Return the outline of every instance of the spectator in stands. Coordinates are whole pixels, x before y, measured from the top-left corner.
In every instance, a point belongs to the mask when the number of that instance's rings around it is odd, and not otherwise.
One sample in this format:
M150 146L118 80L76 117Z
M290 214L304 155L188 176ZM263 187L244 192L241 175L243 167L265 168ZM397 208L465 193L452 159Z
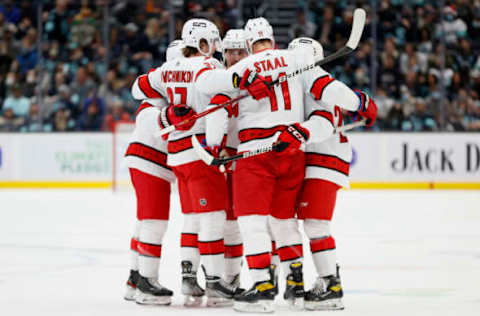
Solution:
M14 4L12 0L4 0L2 5L1 3L0 6L0 11L8 22L15 24L20 20L21 14L20 8Z
M98 131L102 129L105 109L104 101L97 97L93 97L95 98L90 98L86 100L84 108L82 113L79 119L77 129L83 131Z
M70 37L70 44L72 48L76 48L81 47L81 48L88 47L94 41L94 37L96 33L96 21L91 10L88 6L83 6L80 11L74 18L74 20L71 26Z
M30 106L29 114L25 119L23 126L21 127L21 131L26 132L42 132L43 130L43 122L37 102L32 102Z
M465 37L467 32L467 25L462 19L457 16L457 11L453 5L450 5L443 8L443 12L444 20L438 23L436 27L436 38L444 37L446 42L449 46L456 45L458 38Z
M148 40L144 34L140 32L138 27L135 23L131 22L125 26L125 37L118 43L123 46L124 53L128 55L131 65L136 66L142 73L146 73L152 66L152 55L149 50Z
M72 119L69 114L70 113L63 105L59 103L55 109L51 117L50 121L47 125L50 130L58 132L62 132L71 131L75 130L75 120Z
M415 104L415 109L413 113L404 119L402 123L402 130L407 131L432 131L437 129L436 123L433 117L427 110L427 106L425 100L421 98L417 98Z
M71 87L71 94L73 103L76 104L77 108L81 109L84 104L86 99L88 98L90 93L95 90L96 86L94 82L87 73L86 69L83 67L79 67L77 71L75 81L72 82Z
M292 39L299 37L314 37L317 26L306 18L304 10L302 9L297 12L296 22L289 28L288 34L291 40Z
M22 39L18 54L17 55L17 59L20 65L22 75L25 74L30 70L34 69L38 61L38 54L36 45L37 37L37 31L33 28L29 28L26 35Z
M49 12L45 12L46 18L44 29L45 34L49 40L56 41L61 44L59 49L63 49L68 39L70 27L69 22L72 13L68 9L68 0L55 0L55 8Z
M9 97L5 101L3 106L3 110L12 109L15 116L20 117L24 117L28 114L30 107L30 100L22 94L22 90L20 84L15 84L11 89L11 93Z
M0 131L3 132L14 132L19 131L20 126L22 126L24 121L24 117L16 117L12 109L8 108L9 109L4 109L3 114L3 116L0 115Z

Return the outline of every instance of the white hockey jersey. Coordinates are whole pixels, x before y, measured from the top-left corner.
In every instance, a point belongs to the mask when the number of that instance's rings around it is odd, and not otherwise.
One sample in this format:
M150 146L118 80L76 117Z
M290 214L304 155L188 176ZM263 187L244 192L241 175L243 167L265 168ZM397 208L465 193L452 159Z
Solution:
M148 97L158 97L165 96L169 104L185 104L191 107L198 113L204 111L208 105L213 94L208 95L200 92L197 88L196 82L199 76L203 73L216 68L223 68L224 66L216 59L200 56L196 57L175 59L165 63L160 67L148 73L145 79L139 78L134 85L134 89L139 95L144 94ZM201 142L205 137L205 119L200 117L189 131L174 131L169 134L167 150L168 152L168 165L175 166L192 162L199 159L192 146L191 141L191 136L196 135Z
M321 142L307 142L306 149L306 179L323 179L337 184L342 187L349 187L349 169L352 156L352 149L347 137L341 133L329 137L325 140ZM314 100L312 96L308 94L305 97L305 120L312 121L313 117L323 118L322 122L329 122L330 126L330 130L343 125L343 117L342 112L339 106L333 106ZM319 104L321 104L321 108L318 108Z
M319 67L315 67L314 69L289 78L280 84L275 86L269 97L258 101L249 96L239 101L238 136L240 143L238 151L247 151L272 144L286 125L304 121L304 92L309 92L315 100L321 100L328 104L342 104L342 107L352 110L357 110L360 101L353 91L340 82L332 78L329 74ZM312 55L303 50L277 50L269 49L249 56L228 69L229 70L207 72L197 83L199 89L205 93L217 93L222 92L229 93L235 90L232 83L233 72L242 75L247 68L253 69L270 81L275 80L281 76L294 73L314 63ZM322 141L325 137L317 137L319 133L313 133L313 142ZM215 135L209 138L218 140L221 134L218 130ZM207 131L215 129L207 127Z
M129 145L125 154L128 168L134 168L151 175L173 182L175 179L173 172L167 164L167 154L166 152L167 142L161 138L152 136L160 129L158 122L160 112L160 108L153 105L158 105L162 100L147 100L141 103L136 113L135 127L131 137Z

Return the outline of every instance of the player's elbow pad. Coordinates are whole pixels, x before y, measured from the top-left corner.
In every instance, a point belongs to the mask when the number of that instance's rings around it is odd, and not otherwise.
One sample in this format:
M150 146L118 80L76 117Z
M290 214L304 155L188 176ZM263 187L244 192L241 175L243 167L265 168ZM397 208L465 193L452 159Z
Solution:
M131 91L133 98L137 100L143 100L148 98L142 91L139 86L139 78L137 78L132 86Z
M359 104L359 99L357 95L341 81L336 80L330 84L326 87L321 100L326 103L332 106L337 105L342 108L351 111L357 111Z

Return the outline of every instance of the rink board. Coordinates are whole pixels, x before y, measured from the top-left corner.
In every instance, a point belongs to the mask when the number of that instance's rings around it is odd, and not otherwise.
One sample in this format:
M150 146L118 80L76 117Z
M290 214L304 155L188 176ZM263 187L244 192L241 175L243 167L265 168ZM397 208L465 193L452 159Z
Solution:
M353 150L353 159L350 171L352 189L465 189L480 190L480 133L355 133L349 135ZM117 135L115 143L111 133L5 134L0 133L0 188L107 188L112 186L114 175L117 183L129 183L128 169L123 158L130 134Z

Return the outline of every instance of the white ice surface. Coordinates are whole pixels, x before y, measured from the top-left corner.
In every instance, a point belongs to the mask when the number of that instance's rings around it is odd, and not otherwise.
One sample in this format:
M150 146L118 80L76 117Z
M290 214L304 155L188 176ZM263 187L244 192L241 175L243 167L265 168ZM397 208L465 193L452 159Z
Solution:
M164 245L160 277L161 283L176 291L172 307L147 307L124 301L122 297L128 272L129 255L128 250L135 212L135 200L132 194L114 194L108 191L28 190L15 191L1 190L0 198L0 315L46 315L50 316L87 315L223 315L236 313L229 309L188 309L181 307L182 298L179 294L179 234L181 223L177 200L173 203L172 218ZM352 315L463 315L480 315L480 193L455 191L342 191L339 195L333 230L337 243L338 257L345 294L344 301L346 309L340 312L314 312L319 314ZM289 311L279 296L276 301L276 314L295 314ZM308 287L312 283L313 269L308 255L305 266ZM245 286L250 281L244 272L242 280Z

